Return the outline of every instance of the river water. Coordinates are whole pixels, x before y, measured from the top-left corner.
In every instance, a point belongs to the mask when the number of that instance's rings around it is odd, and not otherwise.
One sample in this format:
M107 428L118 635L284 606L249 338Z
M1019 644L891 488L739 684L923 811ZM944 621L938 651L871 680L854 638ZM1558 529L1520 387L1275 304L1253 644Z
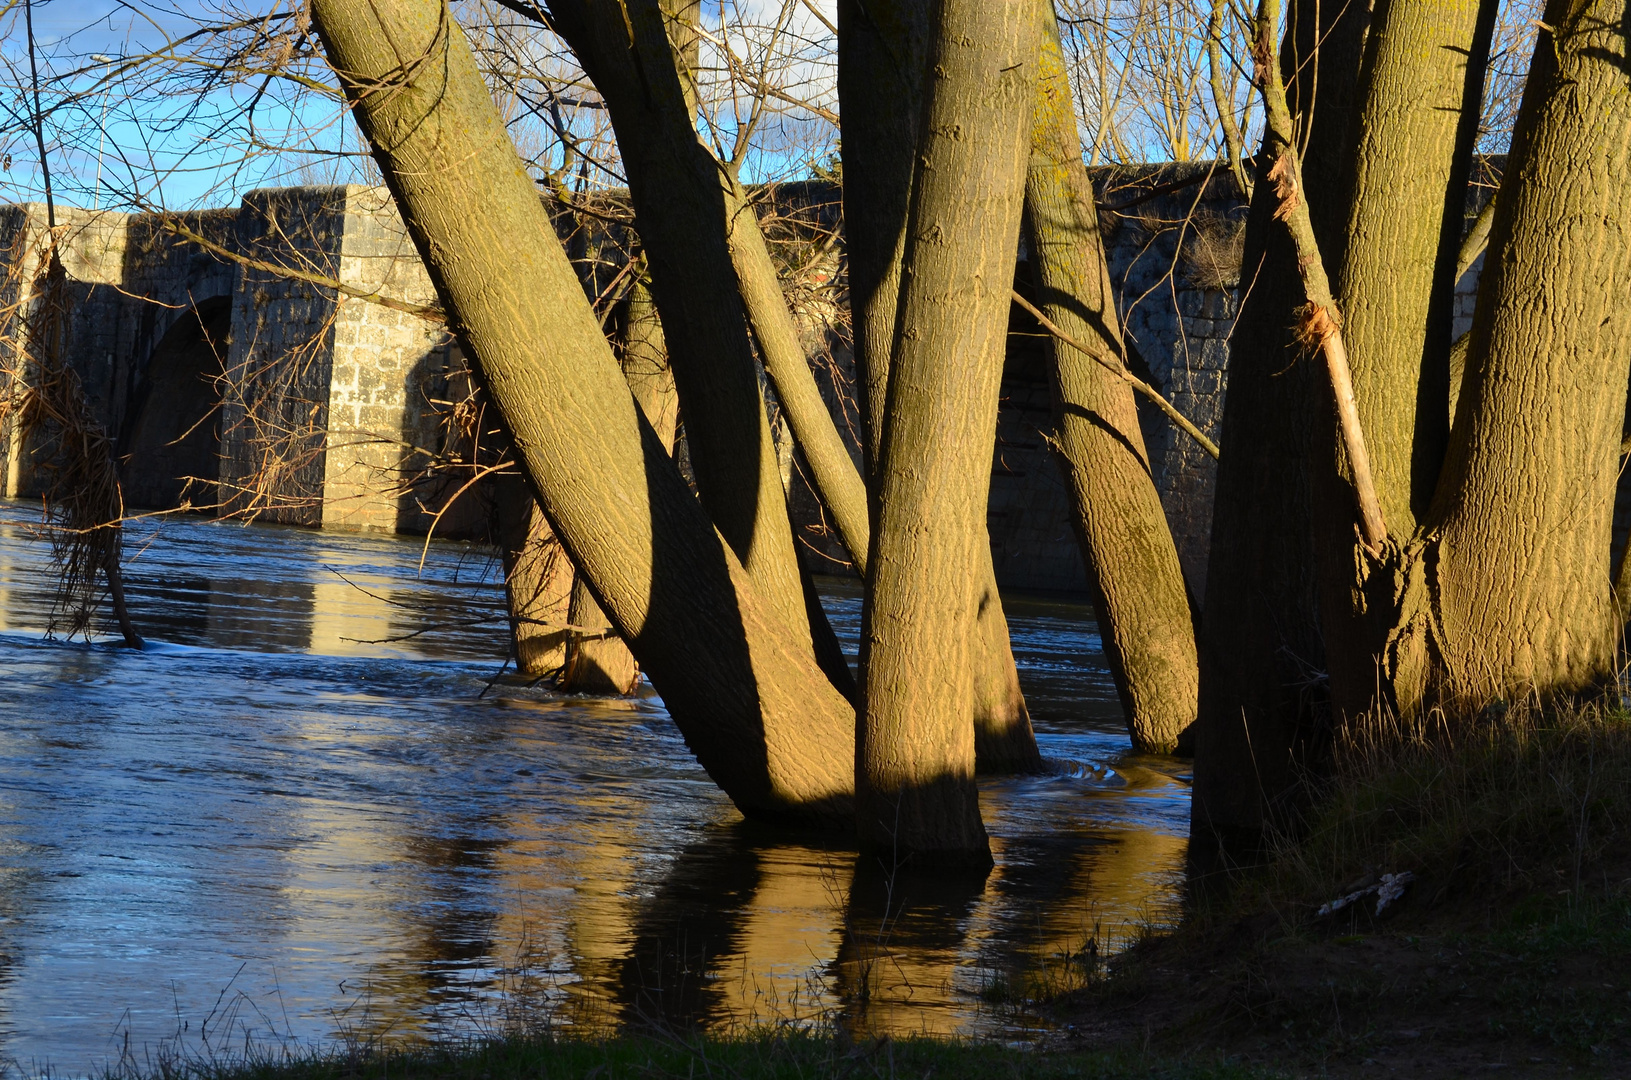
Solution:
M1078 976L1089 940L1106 947L1171 917L1187 833L1188 777L1173 763L1131 755L1089 608L1015 597L1008 603L1014 648L1050 773L981 782L981 799L998 866L982 884L925 883L881 872L839 841L775 834L746 823L690 757L656 696L614 701L563 696L501 675L506 648L498 567L481 546L172 518L132 525L127 541L129 601L150 648L52 640L48 552L35 531L39 505L0 505L0 1071L81 1075L111 1065L372 1040L461 1036L541 1023L601 1030L634 1021L728 1029L759 1022L842 1023L859 1032L1021 1035L1036 1023L1012 1002ZM824 582L827 604L840 635L853 647L860 601L844 582Z

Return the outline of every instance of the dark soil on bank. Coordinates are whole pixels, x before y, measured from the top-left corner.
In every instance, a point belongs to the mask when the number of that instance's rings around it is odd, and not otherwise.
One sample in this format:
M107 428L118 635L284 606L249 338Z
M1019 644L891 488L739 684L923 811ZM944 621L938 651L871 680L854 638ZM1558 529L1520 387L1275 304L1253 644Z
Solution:
M1522 715L1497 708L1455 731L1415 731L1339 748L1336 771L1296 837L1275 843L1261 865L1237 874L1194 908L1178 931L1150 936L1084 985L1053 1000L1052 1011L1073 1026L1072 1043L1081 1047L1138 1047L1158 1054L1221 1055L1233 1062L1312 1076L1631 1076L1631 719L1621 710L1530 711ZM1320 906L1406 872L1414 880L1378 917L1374 892L1334 913L1320 914Z

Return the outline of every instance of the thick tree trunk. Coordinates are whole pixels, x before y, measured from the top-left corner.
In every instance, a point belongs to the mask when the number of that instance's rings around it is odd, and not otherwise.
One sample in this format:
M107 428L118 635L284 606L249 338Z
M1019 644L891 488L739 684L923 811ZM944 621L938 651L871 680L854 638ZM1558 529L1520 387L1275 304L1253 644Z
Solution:
M807 618L780 471L726 240L726 189L717 160L695 135L690 79L680 73L668 30L677 25L656 0L630 0L625 4L592 3L587 0L556 0L548 5L554 29L568 43L606 103L629 182L639 234L649 261L652 291L661 313L675 380L686 421L687 446L702 502L753 578L761 596L792 626Z
M928 46L929 0L840 0L838 78L844 142L843 202L857 370L862 384L863 462L865 474L873 479L879 454L901 283L901 271ZM1042 764L1015 667L1008 626L995 579L988 539L979 559L986 569L978 579L976 642L970 657L974 670L973 716L978 769L987 773L1034 771Z
M1311 505L1316 431L1332 400L1321 365L1302 354L1293 330L1304 297L1295 255L1284 225L1274 217L1278 202L1273 183L1265 181L1270 155L1259 155L1242 268L1243 296L1231 343L1206 597L1199 641L1200 679L1191 852L1201 870L1254 849L1271 814L1297 791L1297 769L1321 737L1324 704L1320 677L1326 662L1318 615ZM1334 226L1351 103L1369 14L1367 3L1340 5L1304 0L1290 5L1282 63L1291 111L1308 138L1301 170L1320 247L1332 265L1341 265L1340 228Z
M1057 449L1073 495L1075 519L1103 640L1135 748L1148 752L1173 752L1196 716L1198 673L1193 616L1177 552L1152 478L1131 388L1100 361L1121 362L1124 352L1091 185L1084 167L1070 89L1051 5L1038 5L1043 17L1037 101L1026 190L1027 221L1043 312L1076 341L1101 351L1095 358L1052 338Z
M1452 310L1467 186L1480 111L1487 58L1497 0L1395 0L1379 9L1366 45L1346 219L1347 255L1336 284L1357 409L1388 541L1375 555L1355 548L1352 506L1340 491L1328 491L1322 500L1319 531L1323 616L1333 710L1339 717L1357 715L1381 704L1412 712L1421 672L1406 673L1405 700L1395 694L1387 662L1377 665L1395 634L1393 601L1405 554L1433 497L1448 441ZM1333 443L1341 476L1324 475L1341 486L1352 481L1347 459ZM1424 632L1417 626L1404 629L1407 636Z
M643 275L631 285L623 314L623 345L619 361L634 398L665 449L672 452L677 430L678 403L660 319ZM573 627L599 627L601 634L574 629L566 637L558 666L561 670L557 685L564 690L597 694L630 694L638 686L639 668L626 643L614 631L584 582L580 580L567 586L569 620Z
M1466 373L1432 519L1433 551L1420 563L1418 599L1432 604L1436 640L1419 648L1441 671L1435 695L1475 708L1488 700L1596 692L1615 686L1615 647L1619 631L1610 585L1611 526L1631 355L1631 320L1625 313L1631 276L1631 97L1626 86L1628 5L1624 0L1552 0L1546 6L1497 208L1468 352Z
M929 44L930 0L839 0L837 77L844 159L843 200L856 366L862 389L860 403L864 434L863 459L866 476L873 476L880 453L891 354L894 342L901 267L912 188L913 165Z
M521 465L558 536L615 627L629 642L700 762L746 814L831 825L853 819L853 710L814 664L802 611L795 627L766 599L688 489L651 426L640 413L477 70L467 42L441 0L315 0L313 22L454 326L475 356L491 396L513 432Z
M981 0L945 0L937 5L931 70L908 225L896 335L876 483L878 496L863 617L862 667L865 705L857 735L857 780L861 842L877 851L929 854L939 862L991 863L974 781L971 657L990 471L1031 112L1035 94L1036 12L1029 2L989 4Z

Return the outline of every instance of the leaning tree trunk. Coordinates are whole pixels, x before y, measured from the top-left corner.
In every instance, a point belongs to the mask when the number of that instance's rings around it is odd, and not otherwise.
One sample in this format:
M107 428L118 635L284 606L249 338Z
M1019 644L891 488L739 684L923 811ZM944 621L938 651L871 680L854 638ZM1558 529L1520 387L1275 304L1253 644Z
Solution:
M1409 656L1408 637L1426 632L1425 623L1397 628L1395 596L1407 554L1436 489L1449 433L1450 358L1454 295L1467 189L1482 100L1487 56L1498 3L1494 0L1396 0L1380 8L1369 35L1361 78L1346 222L1346 257L1335 283L1359 421L1388 541L1375 554L1356 544L1348 459L1333 437L1320 452L1335 456L1337 472L1324 471L1317 526L1323 617L1333 711L1338 717L1355 716L1380 706L1413 713L1421 672L1404 673L1404 699L1396 693L1384 654Z
M686 417L687 447L702 503L755 581L759 594L792 626L808 621L780 470L725 237L725 201L716 160L695 134L691 79L677 68L668 30L676 17L663 11L658 0L630 0L625 4L592 3L587 0L555 0L548 4L553 29L567 42L605 101L629 183L638 231L650 265L651 289L661 313L680 402ZM831 629L820 625L811 629L813 655L823 655L812 638Z
M838 89L840 98L844 144L843 202L857 372L860 379L864 473L876 483L875 464L879 456L897 312L918 122L920 118L930 11L929 0L842 0L839 5ZM974 669L973 714L977 762L981 773L1031 771L1040 768L1041 760L1015 666L1009 630L996 582L988 538L979 553L976 643L970 656Z
M678 423L678 403L660 319L643 276L633 280L624 308L621 366L635 400L664 447L672 454ZM570 586L568 612L573 628L564 647L557 684L563 690L597 694L630 695L638 685L639 667L627 644L617 635L583 579Z
M1312 518L1313 456L1318 420L1329 411L1330 393L1317 360L1302 355L1292 329L1304 300L1295 252L1282 222L1275 219L1277 196L1265 173L1281 147L1266 137L1255 180L1241 275L1244 288L1231 343L1203 620L1199 638L1200 680L1191 840L1191 855L1200 870L1254 850L1271 815L1297 792L1299 763L1316 750L1321 734L1324 649L1318 615ZM1300 0L1289 7L1283 64L1291 109L1308 135L1302 170L1321 247L1333 265L1341 265L1334 223L1351 102L1368 18L1368 4L1337 5Z
M457 332L470 347L493 399L514 434L521 465L567 552L645 669L700 762L745 813L755 816L832 825L853 821L853 709L814 664L805 625L790 626L779 607L762 598L731 546L715 529L635 403L475 65L468 43L441 0L314 0L313 23Z
M1198 676L1193 616L1177 552L1151 473L1130 386L1110 371L1125 355L1091 186L1083 161L1069 83L1052 6L1043 3L1038 93L1025 193L1030 243L1044 313L1074 340L1098 351L1094 357L1052 338L1057 450L1073 496L1075 519L1101 633L1134 746L1148 752L1172 753L1195 720Z
M1416 599L1429 606L1436 641L1422 645L1426 661L1438 669L1434 696L1474 708L1489 700L1591 693L1615 687L1615 647L1620 631L1609 583L1612 517L1631 356L1631 318L1627 317L1627 282L1631 280L1631 94L1627 91L1628 6L1625 0L1552 0L1546 6L1492 229L1450 446L1432 513L1431 550L1418 564Z
M1036 16L1030 3L987 4L982 0L945 0L938 4L929 83L908 225L896 335L876 480L878 495L863 615L862 667L865 704L856 739L861 843L875 850L990 866L989 843L979 814L973 726L968 723L973 695L972 656L982 546L1012 275L1023 197L1025 152L1035 88Z

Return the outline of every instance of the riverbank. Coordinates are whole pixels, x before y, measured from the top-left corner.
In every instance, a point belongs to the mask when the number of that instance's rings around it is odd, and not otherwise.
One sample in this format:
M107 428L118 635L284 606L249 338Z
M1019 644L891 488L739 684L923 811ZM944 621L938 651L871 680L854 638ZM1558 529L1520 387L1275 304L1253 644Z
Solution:
M1178 931L1144 940L1083 986L1058 996L1052 1010L1073 1025L1076 1046L1141 1046L1161 1052L1220 1055L1301 1075L1361 1076L1393 1071L1420 1077L1629 1075L1631 1058L1631 718L1622 710L1582 709L1558 713L1490 711L1460 732L1417 732L1339 749L1337 774L1310 813L1302 839L1274 844L1262 866L1237 876L1226 898L1198 904ZM1396 901L1381 902L1388 875L1410 875Z
M432 1050L398 1050L348 1055L343 1053L215 1066L200 1062L176 1062L109 1073L100 1080L568 1080L646 1080L671 1077L749 1080L847 1080L851 1078L934 1078L938 1080L1136 1080L1265 1080L1278 1074L1217 1059L1165 1059L1134 1051L1049 1052L990 1043L932 1039L886 1039L856 1043L840 1038L784 1030L740 1037L625 1036L605 1041L562 1038L500 1040Z

